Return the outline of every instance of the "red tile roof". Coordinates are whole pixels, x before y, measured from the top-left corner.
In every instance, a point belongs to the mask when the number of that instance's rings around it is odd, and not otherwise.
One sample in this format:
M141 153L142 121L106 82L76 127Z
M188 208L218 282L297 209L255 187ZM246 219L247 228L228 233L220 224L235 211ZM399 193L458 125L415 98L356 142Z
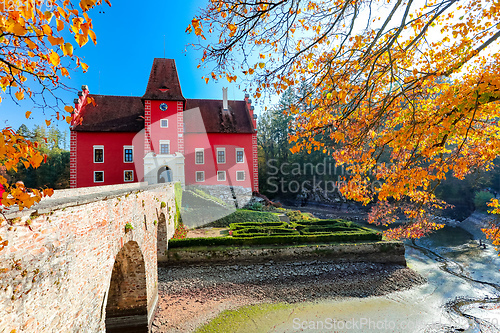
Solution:
M75 127L74 131L95 132L140 132L144 127L144 99L185 101L184 121L186 133L254 133L255 130L245 101L228 101L228 111L222 111L222 100L185 99L182 95L174 59L155 58L153 64L145 95L141 97L135 97L100 95L88 95L94 98L96 106L90 104L84 107L82 111L83 123ZM200 112L189 111L194 108Z
M172 59L154 58L153 64L145 93L142 98L144 99L157 100L165 100L184 101L185 99L182 94L181 88L175 63L176 62Z
M89 104L83 108L82 113L83 120L82 124L75 127L74 131L93 132L138 132L144 128L144 106L140 97L117 96L99 95L90 95L95 100L96 106Z
M184 117L185 129L186 133L201 133L205 132L210 133L254 133L254 129L245 101L228 101L229 113L225 114L222 109L223 100L188 99L185 106ZM194 109L199 108L199 113ZM201 113L202 123L199 118Z

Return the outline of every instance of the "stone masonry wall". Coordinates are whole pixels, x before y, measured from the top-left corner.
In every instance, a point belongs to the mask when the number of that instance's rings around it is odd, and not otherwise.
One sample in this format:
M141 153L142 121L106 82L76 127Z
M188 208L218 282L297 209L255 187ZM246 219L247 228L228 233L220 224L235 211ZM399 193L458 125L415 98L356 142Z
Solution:
M173 183L148 186L138 183L133 186L129 184L125 186L121 185L57 191L52 198L45 199L31 209L20 212L14 210L6 214L10 223L0 219L0 236L9 243L0 253L0 332L105 332L106 305L112 271L118 252L130 241L136 242L144 259L146 277L148 314L150 323L157 301L157 227L160 214L165 214L168 237L173 235L174 213L170 207L175 207ZM125 226L128 222L134 229L125 233Z
M190 185L185 187L188 189L200 189L215 197L217 197L228 203L232 205L236 202L239 208L243 208L252 198L252 191L250 188L246 188L239 186L215 185Z

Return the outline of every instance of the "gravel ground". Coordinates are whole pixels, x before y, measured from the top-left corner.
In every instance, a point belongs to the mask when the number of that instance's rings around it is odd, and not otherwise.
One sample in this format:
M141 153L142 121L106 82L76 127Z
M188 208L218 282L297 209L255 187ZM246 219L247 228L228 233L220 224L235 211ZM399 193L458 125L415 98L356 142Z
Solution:
M159 300L158 311L153 324L153 332L190 332L217 316L221 311L251 304L285 302L290 303L315 301L343 297L358 297L379 296L395 291L408 289L416 285L425 283L425 279L412 270L402 266L371 263L336 263L315 260L306 262L280 263L270 262L263 264L159 267Z

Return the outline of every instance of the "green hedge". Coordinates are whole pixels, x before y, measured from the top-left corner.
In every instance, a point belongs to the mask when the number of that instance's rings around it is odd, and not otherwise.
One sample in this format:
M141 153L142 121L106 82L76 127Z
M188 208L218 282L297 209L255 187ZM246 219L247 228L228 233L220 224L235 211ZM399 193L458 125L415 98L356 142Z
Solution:
M222 218L212 222L206 225L206 227L228 227L231 223L252 222L280 222L278 216L272 213L266 212L260 212L248 210L238 210Z
M360 228L347 227L341 226L312 226L310 227L305 227L301 229L297 228L299 230L301 234L309 234L317 232L328 232L349 231L353 231L360 230Z
M351 221L349 221L341 219L326 219L322 220L305 220L297 221L296 224L304 226L313 226L324 225L347 226L345 227L357 226L356 224Z
M288 224L285 222L244 222L242 223L231 223L229 226L230 229L234 231L235 230L244 229L252 227L286 227Z
M310 243L348 242L367 241L380 241L382 238L382 233L362 230L364 231L342 232L334 233L323 235L279 235L271 237L266 236L246 237L222 237L200 238L173 239L169 241L169 249L176 248L202 246L223 246L246 245L286 245Z
M182 186L180 182L176 182L174 185L175 205L176 210L174 220L174 225L176 229L182 222L181 213L180 214L180 209L182 205Z
M248 237L249 233L251 235L260 234L272 236L279 234L283 235L286 234L294 234L299 235L300 233L298 231L291 229L280 227L282 228L278 227L258 228L254 227L252 228L248 228L236 230L232 232L232 236L235 237L239 237L241 236Z

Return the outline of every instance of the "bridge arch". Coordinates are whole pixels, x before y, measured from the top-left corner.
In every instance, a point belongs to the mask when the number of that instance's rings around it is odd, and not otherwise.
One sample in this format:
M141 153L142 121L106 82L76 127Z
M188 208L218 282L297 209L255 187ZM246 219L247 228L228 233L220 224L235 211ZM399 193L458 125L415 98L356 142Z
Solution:
M137 242L133 241L128 241L118 253L116 257L112 272L106 307L106 321L105 319L106 332L110 333L117 332L148 332L148 306L146 274L145 263L143 255Z

